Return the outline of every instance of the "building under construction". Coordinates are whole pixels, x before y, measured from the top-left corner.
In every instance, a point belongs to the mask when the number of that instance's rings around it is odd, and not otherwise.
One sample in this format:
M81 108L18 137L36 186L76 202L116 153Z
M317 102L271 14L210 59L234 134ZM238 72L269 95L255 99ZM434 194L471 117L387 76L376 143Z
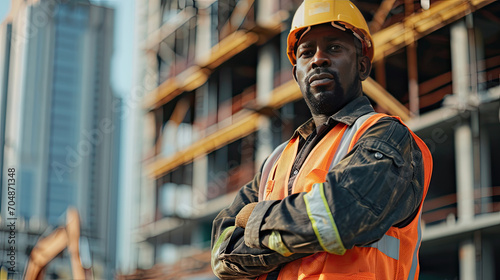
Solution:
M286 40L293 14L302 0L178 0L137 0L137 31L139 35L138 82L148 92L142 97L141 147L141 183L137 191L139 198L137 226L133 235L136 271L121 279L216 279L210 268L210 240L212 221L220 210L231 203L237 190L252 178L264 160L277 145L289 139L296 128L311 116L292 75L292 68L286 54ZM368 21L375 46L374 62L371 77L362 84L377 111L400 116L427 144L434 158L434 171L422 218L425 225L420 255L421 279L500 279L500 269L494 267L500 259L500 210L500 74L500 2L492 0L353 0Z

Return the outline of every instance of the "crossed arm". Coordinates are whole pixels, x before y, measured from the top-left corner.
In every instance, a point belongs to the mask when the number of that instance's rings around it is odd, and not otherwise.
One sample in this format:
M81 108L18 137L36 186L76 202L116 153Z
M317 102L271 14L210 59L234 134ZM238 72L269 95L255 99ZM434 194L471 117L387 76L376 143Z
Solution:
M279 201L262 201L257 204L249 218L246 228L235 227L235 217L245 205L258 201L258 190L260 173L255 176L253 181L244 186L239 192L231 205L219 213L213 223L212 242L212 267L215 274L222 279L231 279L254 278L274 270L291 261L319 252L325 252L342 255L348 249L378 241L391 226L404 226L413 220L422 198L423 190L423 174L421 154L412 139L407 129L397 122L386 120L376 124L366 132L347 156L328 173L326 181L315 184L310 192L293 194ZM382 158L374 157L375 153L382 153Z
M273 271L281 265L302 257L307 256L307 254L296 254L286 258L277 252L265 247L259 248L253 248L246 245L244 239L245 229L235 226L235 219L240 210L247 204L258 201L258 189L260 176L260 172L255 175L253 180L241 188L236 197L231 205L220 212L213 222L212 237L212 268L215 274L221 279L231 279L254 278L266 273ZM258 204L256 208L260 210L261 206Z

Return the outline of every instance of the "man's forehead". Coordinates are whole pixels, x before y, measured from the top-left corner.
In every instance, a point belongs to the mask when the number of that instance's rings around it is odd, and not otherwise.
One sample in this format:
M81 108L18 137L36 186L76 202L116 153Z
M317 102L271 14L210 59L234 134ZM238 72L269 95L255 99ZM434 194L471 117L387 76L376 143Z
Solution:
M298 46L304 43L308 43L312 41L322 40L329 41L346 41L351 42L354 36L350 33L341 30L336 28L329 24L321 24L323 25L314 26L309 30L308 30L303 34L298 42Z

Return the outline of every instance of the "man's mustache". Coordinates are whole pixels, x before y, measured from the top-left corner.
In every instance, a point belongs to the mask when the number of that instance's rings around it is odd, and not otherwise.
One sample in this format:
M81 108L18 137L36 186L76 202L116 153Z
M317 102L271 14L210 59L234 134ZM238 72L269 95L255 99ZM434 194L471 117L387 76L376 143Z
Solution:
M338 72L327 68L322 68L320 67L315 69L304 78L304 82L307 84L309 84L309 80L310 80L312 76L322 74L327 73L333 76L333 80L334 80L336 84L339 84L338 75L339 77Z

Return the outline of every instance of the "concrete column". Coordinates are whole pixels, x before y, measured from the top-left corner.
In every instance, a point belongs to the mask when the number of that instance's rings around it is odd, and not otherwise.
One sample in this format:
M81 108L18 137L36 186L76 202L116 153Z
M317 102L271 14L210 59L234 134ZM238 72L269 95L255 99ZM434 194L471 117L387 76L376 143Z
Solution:
M195 56L197 61L205 61L207 58L211 49L211 28L210 15L207 9L200 8L197 17L197 26L195 50Z
M468 239L460 242L459 255L459 279L464 280L476 280L476 248L473 239Z
M155 263L155 250L154 246L153 246L147 242L142 242L137 245L138 249L137 267L142 268L151 268Z
M408 77L409 81L408 89L409 95L409 103L410 111L414 117L418 117L420 108L419 101L419 95L418 72L418 67L417 48L416 43L412 43L407 46Z
M272 141L272 137L271 120L266 117L261 117L259 128L257 132L256 154L255 169L256 171L260 171L261 164L263 163L266 158L270 155L273 150Z
M473 154L473 150L471 129L468 123L464 123L455 128L455 160L456 170L457 192L457 207L458 221L461 223L470 222L474 217L474 193Z
M470 66L470 80L471 90L475 97L481 92L485 90L485 86L486 76L484 60L484 49L483 38L480 29L474 27L474 18L472 14L470 14L465 17L465 21L468 31L469 48Z
M457 210L459 223L470 223L474 218L474 149L473 134L471 122L468 118L463 120L455 129L455 149L457 192ZM453 92L457 102L457 106L460 111L464 111L468 106L471 93L471 81L469 39L467 27L464 20L461 20L451 26L451 44ZM469 238L461 242L459 246L459 271L460 279L476 280L477 276L476 246L473 239Z
M474 218L474 185L473 144L472 133L469 121L464 121L455 128L455 144L457 187L457 211L459 222L467 222ZM468 36L467 29L464 21L461 20L451 26L451 44L453 88L454 96L456 97L458 109L463 110L467 107L470 90L469 59Z
M196 215L198 210L199 205L203 205L207 200L207 196L208 188L207 190L208 174L208 158L206 155L198 158L193 161L193 175L196 174L193 178L193 209L193 214Z
M453 92L458 102L459 109L465 109L470 91L469 57L468 36L468 32L464 21L461 20L452 25L450 30L452 67L452 82Z
M160 0L149 0L148 3L148 15L146 20L147 22L147 28L149 32L147 33L149 34L153 31L158 29L162 24L162 9L160 9Z
M257 13L257 17L256 21L259 26L265 26L269 24L270 19L272 19L273 5L276 5L275 1L263 0L259 0L257 5L258 9Z
M256 97L258 105L265 105L269 102L274 83L274 60L273 53L274 51L271 45L264 45L259 51L257 67L257 97ZM262 116L257 134L256 155L255 169L260 171L260 167L263 161L269 156L273 149L272 140L272 133L271 120L267 117Z
M269 44L265 45L259 50L257 66L257 83L256 87L257 93L257 100L258 104L263 105L268 104L274 85L274 66L275 56L273 46Z

